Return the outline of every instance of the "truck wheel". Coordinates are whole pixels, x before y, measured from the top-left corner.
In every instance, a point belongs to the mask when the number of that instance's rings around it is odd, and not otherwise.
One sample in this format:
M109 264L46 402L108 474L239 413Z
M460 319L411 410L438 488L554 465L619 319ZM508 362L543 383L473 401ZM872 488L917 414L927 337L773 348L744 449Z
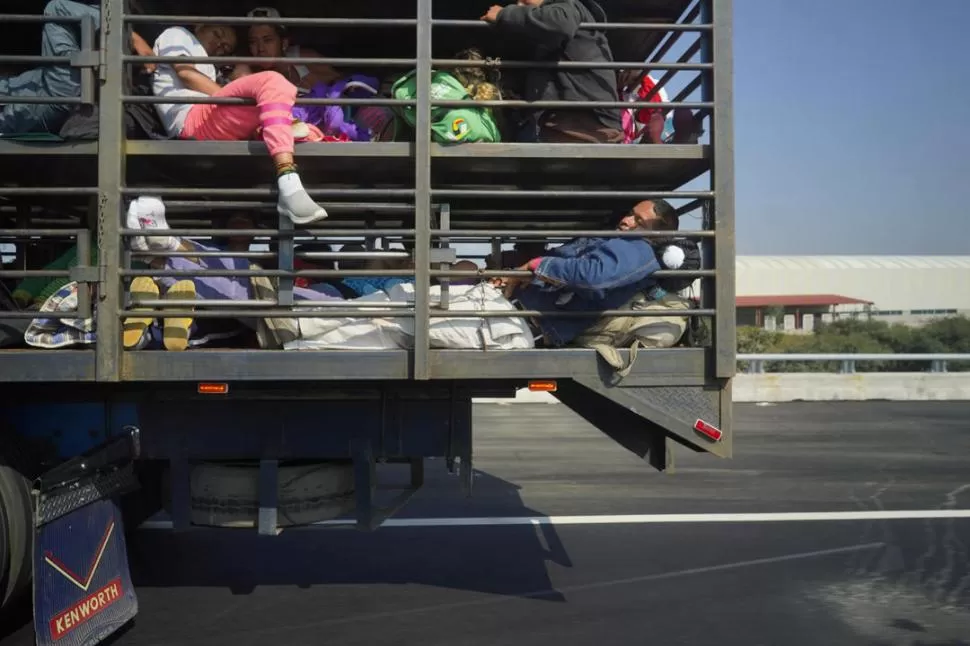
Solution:
M279 467L278 508L278 523L280 527L306 525L338 517L355 509L353 465L339 463L283 464ZM198 525L224 527L256 527L258 515L258 463L202 463L191 468L191 523Z
M32 508L29 484L19 472L4 464L0 464L0 531L3 535L0 539L0 597L0 608L7 608L27 591L32 577L32 561L31 554L33 535Z

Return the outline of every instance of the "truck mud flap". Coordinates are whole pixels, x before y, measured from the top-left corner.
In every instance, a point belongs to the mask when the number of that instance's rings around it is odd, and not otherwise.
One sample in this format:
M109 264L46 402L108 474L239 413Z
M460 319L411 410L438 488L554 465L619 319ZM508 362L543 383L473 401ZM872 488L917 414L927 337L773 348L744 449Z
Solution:
M92 646L101 642L121 628L137 614L138 605L129 570L122 516L118 502L121 495L138 488L133 462L138 453L138 431L129 428L126 435L62 465L40 477L34 485L35 518L34 564L34 624L37 645Z

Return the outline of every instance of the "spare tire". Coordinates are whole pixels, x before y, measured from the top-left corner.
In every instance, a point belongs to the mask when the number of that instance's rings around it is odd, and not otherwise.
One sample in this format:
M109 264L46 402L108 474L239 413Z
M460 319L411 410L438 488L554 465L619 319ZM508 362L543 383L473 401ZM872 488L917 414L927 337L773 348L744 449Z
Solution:
M0 529L3 533L2 548L0 557L0 608L6 608L28 590L32 575L32 558L33 524L31 496L29 483L18 471L0 462L0 525Z
M319 463L281 464L279 470L278 503L278 527L306 525L339 517L354 509L354 475L351 463ZM196 525L220 527L256 527L258 520L259 499L258 494L259 464L255 462L236 463L204 463L193 465L190 472L191 522Z

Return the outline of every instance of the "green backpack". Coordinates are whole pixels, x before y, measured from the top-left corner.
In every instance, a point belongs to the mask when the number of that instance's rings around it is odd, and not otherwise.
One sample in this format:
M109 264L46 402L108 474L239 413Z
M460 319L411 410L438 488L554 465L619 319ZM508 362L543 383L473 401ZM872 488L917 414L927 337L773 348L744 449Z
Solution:
M490 109L481 107L455 108L431 106L431 128L432 140L441 143L486 142L500 142L500 134ZM470 100L470 95L456 78L446 72L432 70L431 89L431 97L435 100ZM417 88L416 71L411 71L392 85L392 97L396 99L417 100ZM416 117L416 106L411 106L395 107L395 110L406 123L414 128Z

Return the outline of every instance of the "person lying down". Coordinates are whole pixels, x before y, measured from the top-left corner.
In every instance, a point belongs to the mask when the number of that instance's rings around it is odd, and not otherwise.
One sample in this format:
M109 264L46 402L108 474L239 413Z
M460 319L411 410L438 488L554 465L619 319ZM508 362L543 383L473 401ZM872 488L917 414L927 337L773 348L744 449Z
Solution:
M150 308L138 305L137 301L150 300L204 301L209 300L277 300L278 281L264 277L201 276L189 279L136 277L130 285L128 310L145 311L145 316L133 316L123 321L123 342L126 350L162 349L179 352L197 346L201 322L211 320L191 317L155 318ZM308 317L304 318L256 318L238 322L255 329L260 348L294 350L376 350L412 348L415 334L413 318ZM433 318L431 328L431 347L441 349L524 349L534 347L533 335L525 320L513 316L484 319L455 317ZM42 315L33 321L25 338L33 347L60 348L96 343L94 320L58 315L76 309L77 283L71 283L52 296L41 308ZM141 197L130 203L126 227L145 230L146 235L131 238L131 250L151 252L212 252L220 249L193 240L167 235L164 203L157 198ZM346 309L363 308L386 310L395 304L414 303L414 282L389 277L382 288L356 298L344 299L337 288L327 283L313 283L306 286L293 285L295 301L321 302L320 312L333 308L322 303L346 303ZM514 315L515 307L494 287L484 282L472 285L451 285L449 292L449 309L461 312L507 310ZM259 265L240 258L213 256L156 258L151 261L154 269L188 272L259 269ZM440 303L441 287L431 287L432 303Z

